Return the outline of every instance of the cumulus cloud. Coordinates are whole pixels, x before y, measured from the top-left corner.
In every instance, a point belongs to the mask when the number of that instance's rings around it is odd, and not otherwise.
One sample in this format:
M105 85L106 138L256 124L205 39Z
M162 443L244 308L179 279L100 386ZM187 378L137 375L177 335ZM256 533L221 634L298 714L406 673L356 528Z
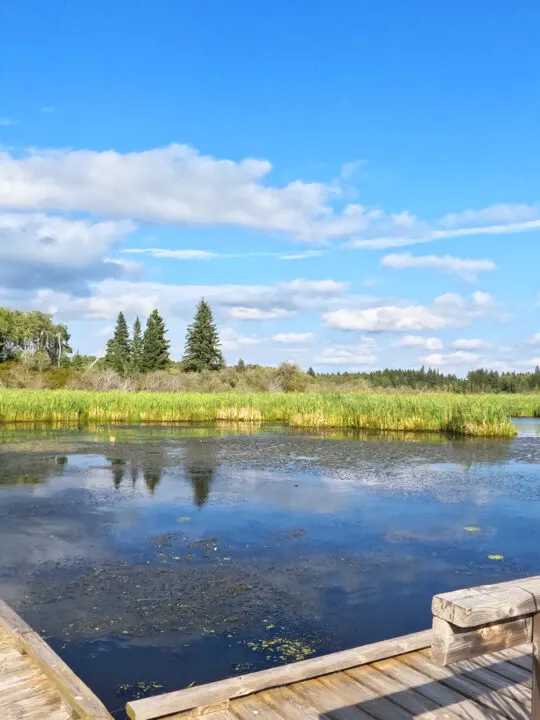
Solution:
M130 232L135 228L130 221L93 222L86 220L75 220L41 214L12 214L0 214L0 284L8 288L20 289L35 288L67 288L76 292L85 292L89 282L109 277L119 277L133 268L129 264L107 259L106 254Z
M362 344L356 346L340 345L335 346L324 349L315 359L315 363L319 365L336 365L345 367L350 366L373 366L377 361L377 356L373 350L373 346L368 343L368 345Z
M123 154L115 151L61 150L32 151L19 158L7 152L0 153L0 206L20 210L53 210L63 212L88 212L96 215L132 217L151 222L174 224L239 226L259 230L284 233L299 240L322 241L361 230L368 223L369 213L359 206L349 204L340 214L334 211L331 202L340 195L340 188L333 183L325 183L294 181L283 187L273 186L266 180L273 166L266 160L247 158L239 162L202 155L195 149L185 145L173 144L167 147Z
M466 350L476 350L490 348L492 347L492 343L486 340L478 339L467 339L464 338L453 341L452 346L457 349Z
M409 253L404 253L400 254L391 254L386 256L381 259L381 263L384 267L396 269L417 268L438 269L448 273L456 274L469 281L475 281L480 272L495 270L496 266L493 261L486 259L473 260L454 257L448 254L443 256L428 255L426 256L414 256Z
M314 338L314 334L307 332L309 333L282 333L274 335L272 338L273 341L280 344L302 344L311 342Z
M481 357L479 354L463 351L457 351L446 354L438 354L436 353L427 355L422 358L423 363L429 366L436 366L440 367L447 366L472 365L476 365Z
M268 180L273 166L268 160L251 158L236 161L204 155L188 145L172 144L166 147L133 152L52 149L48 150L32 150L20 156L6 151L0 152L0 207L11 210L28 211L83 212L102 217L127 217L149 222L177 225L233 226L280 234L299 241L324 242L337 238L346 238L350 247L381 248L403 246L457 236L518 232L540 228L540 206L509 204L445 215L434 221L420 219L406 211L390 212L365 207L357 203L345 203L348 189L342 185L350 176L353 166L345 167L341 178L327 182L307 182L295 180L283 186L274 185Z
M241 348L260 344L262 342L262 338L258 336L243 335L231 328L226 328L220 332L220 339L221 345L224 350L236 350Z
M477 291L468 299L454 293L448 293L435 298L431 306L412 304L404 306L390 305L362 309L344 308L324 313L323 322L326 326L346 330L357 330L377 332L405 332L431 330L438 330L449 327L459 327L468 325L473 319L486 316L496 312L496 305L492 297L486 293Z
M393 344L394 347L418 347L430 350L441 350L443 347L442 341L436 337L425 337L413 335L408 335Z
M540 347L540 331L539 333L535 333L527 342L528 344L535 345L539 345Z
M332 281L309 281L300 279L289 282L270 285L170 285L161 283L135 282L124 280L106 280L92 285L92 294L87 297L76 298L70 293L44 289L26 296L26 304L48 312L58 312L63 319L106 320L114 319L120 311L125 313L147 316L155 306L169 318L191 319L196 304L202 296L209 302L221 320L232 318L239 320L263 320L289 316L301 312L317 311L326 306L343 302L348 288L348 283Z

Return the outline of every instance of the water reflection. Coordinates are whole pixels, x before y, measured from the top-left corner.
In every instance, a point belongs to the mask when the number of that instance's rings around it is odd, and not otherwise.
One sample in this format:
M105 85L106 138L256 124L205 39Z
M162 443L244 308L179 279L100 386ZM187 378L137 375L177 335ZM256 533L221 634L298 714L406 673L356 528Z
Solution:
M244 664L259 670L276 661L268 652L258 654L251 648L278 634L326 652L423 629L429 622L429 599L435 592L540 573L540 441L532 436L503 441L416 435L312 432L267 427L239 434L233 428L161 426L7 432L0 442L0 595L12 602L31 624L45 632L82 676L114 710L120 705L115 687L154 678L170 689L225 677ZM505 561L491 562L489 554L501 554Z
M218 465L218 456L216 444L211 441L197 444L191 444L186 447L183 459L183 466L185 474L193 489L193 499L194 503L198 508L202 508L208 501Z

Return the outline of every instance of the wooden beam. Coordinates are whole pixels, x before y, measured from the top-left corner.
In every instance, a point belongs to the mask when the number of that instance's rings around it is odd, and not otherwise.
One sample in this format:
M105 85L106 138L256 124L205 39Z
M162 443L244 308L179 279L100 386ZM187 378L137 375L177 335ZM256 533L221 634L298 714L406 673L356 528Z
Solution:
M532 676L532 720L540 720L540 613L533 615L532 628L533 657Z
M432 605L433 615L457 626L470 628L534 614L540 610L540 576L492 585L486 585L437 595L433 598Z
M62 699L66 706L73 712L75 717L85 720L113 720L111 716L105 707L89 688L85 685L38 634L4 602L0 599L0 622L3 628L12 636L17 647L21 652L25 653L49 680Z
M431 644L432 632L430 630L421 632L295 663L209 684L130 702L126 707L128 716L133 720L153 720L197 708L201 709L235 698L348 669L416 650L423 649Z
M500 623L492 623L473 629L457 627L438 617L433 618L433 635L431 651L431 657L434 664L442 666L531 642L532 636L532 620L530 616Z

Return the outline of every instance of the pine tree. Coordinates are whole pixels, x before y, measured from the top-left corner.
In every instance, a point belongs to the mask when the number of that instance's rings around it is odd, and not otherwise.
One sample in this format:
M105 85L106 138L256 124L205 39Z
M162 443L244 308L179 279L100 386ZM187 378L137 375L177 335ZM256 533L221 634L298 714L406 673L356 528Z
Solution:
M134 374L141 372L143 345L143 339L140 320L138 316L137 316L133 326L132 352L131 357L131 369Z
M306 374L314 378L316 377L316 374L313 368L310 366L308 369Z
M121 311L118 316L116 325L113 337L108 341L106 350L105 361L106 366L123 375L127 374L130 370L131 358L131 345L128 327L124 316Z
M205 369L218 370L226 365L220 349L220 343L218 333L213 318L211 309L207 302L202 298L197 307L194 321L188 328L186 336L185 352L183 360L185 370L199 372Z
M149 372L166 368L170 361L169 354L169 348L170 344L166 337L167 330L164 322L156 308L148 318L143 338L141 359L140 366L142 372Z

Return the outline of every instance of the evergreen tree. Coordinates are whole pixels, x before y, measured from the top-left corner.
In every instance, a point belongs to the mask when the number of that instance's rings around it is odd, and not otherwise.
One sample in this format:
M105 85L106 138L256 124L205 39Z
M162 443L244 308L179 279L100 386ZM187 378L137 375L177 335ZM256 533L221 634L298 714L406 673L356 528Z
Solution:
M137 315L133 328L132 350L131 359L131 369L134 374L141 372L143 348L143 339L140 320Z
M207 302L202 298L197 307L193 323L188 327L186 336L185 353L183 360L185 370L199 372L205 369L216 370L223 368L225 363L220 347L219 336L213 318L211 309Z
M167 330L164 322L157 309L154 309L147 321L146 327L143 338L140 368L143 373L166 368L170 361L169 354L169 348L170 344L166 337Z
M106 350L105 361L106 366L123 375L129 373L131 362L131 345L128 327L124 315L120 311L117 321L113 337L108 341Z
M310 366L308 369L306 374L314 378L316 377L316 374L313 368Z
M245 371L246 367L244 360L241 358L237 361L236 369L238 372L242 372Z

